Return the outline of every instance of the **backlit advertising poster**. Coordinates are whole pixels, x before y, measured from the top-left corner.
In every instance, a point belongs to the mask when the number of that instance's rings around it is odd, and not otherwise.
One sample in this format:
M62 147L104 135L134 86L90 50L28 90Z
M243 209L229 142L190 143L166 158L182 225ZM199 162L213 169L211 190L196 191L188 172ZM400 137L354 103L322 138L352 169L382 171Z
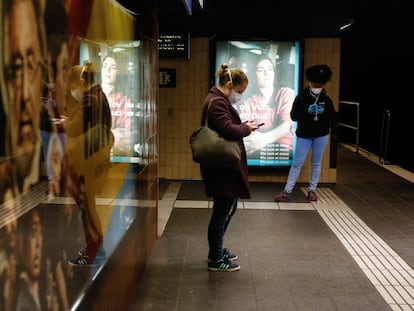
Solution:
M295 96L298 92L299 62L299 42L251 41L216 41L216 60L215 69L219 68L221 64L226 63L232 68L241 68L248 76L249 84L240 101L234 105L240 115L242 121L255 120L257 124L264 124L249 136L244 138L247 154L247 161L249 166L291 166L295 148L295 129L296 123L291 120L290 113Z

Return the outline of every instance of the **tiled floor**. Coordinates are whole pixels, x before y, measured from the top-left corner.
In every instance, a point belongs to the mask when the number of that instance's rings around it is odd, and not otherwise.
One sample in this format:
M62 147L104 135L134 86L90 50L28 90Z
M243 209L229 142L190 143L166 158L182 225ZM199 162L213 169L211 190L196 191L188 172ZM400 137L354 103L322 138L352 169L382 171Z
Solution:
M145 273L135 293L135 299L129 311L142 310L261 310L362 310L414 310L414 241L414 187L412 175L397 176L405 171L391 165L382 166L377 163L378 159L362 152L357 154L340 145L338 152L338 182L334 184L321 184L318 190L319 201L311 204L304 199L306 190L305 185L297 185L292 203L272 203L272 196L284 186L276 183L252 183L253 194L251 199L242 201L225 237L225 246L238 254L241 270L236 272L208 272L206 263L207 247L206 232L211 210L201 182L164 181L160 183L159 228L160 235Z

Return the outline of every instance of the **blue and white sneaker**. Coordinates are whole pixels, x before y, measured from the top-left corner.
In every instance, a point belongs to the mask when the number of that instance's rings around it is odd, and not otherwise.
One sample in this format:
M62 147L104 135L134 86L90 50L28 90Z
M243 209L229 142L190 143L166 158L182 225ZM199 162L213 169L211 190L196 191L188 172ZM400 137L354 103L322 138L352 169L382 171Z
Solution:
M105 251L100 250L94 259L95 260L91 260L91 259L87 254L86 248L78 252L78 257L71 259L68 260L68 264L72 266L83 267L90 267L95 266L102 265L106 258L106 254Z
M239 258L238 257L237 255L232 253L226 248L224 248L223 253L223 259L226 260L231 261L235 261Z
M81 267L90 267L94 266L93 262L90 262L89 257L87 256L83 256L81 255L75 258L71 259L68 260L68 264L72 266Z
M230 261L222 259L221 259L217 261L213 261L209 260L208 265L208 270L210 271L229 272L237 271L240 269L240 265L234 263Z

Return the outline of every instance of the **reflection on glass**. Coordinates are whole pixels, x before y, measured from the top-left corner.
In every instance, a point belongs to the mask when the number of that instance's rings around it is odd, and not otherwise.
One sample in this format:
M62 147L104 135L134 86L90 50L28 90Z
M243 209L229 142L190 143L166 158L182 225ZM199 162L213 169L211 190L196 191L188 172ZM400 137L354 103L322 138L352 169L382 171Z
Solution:
M76 257L69 260L69 264L75 267L83 266L88 267L101 264L106 256L105 251L101 248L103 240L103 230L97 209L95 197L101 186L105 183L109 168L109 160L110 150L113 145L113 136L110 129L111 125L111 118L109 105L100 85L95 83L96 70L94 64L90 61L86 61L84 66L78 65L72 66L69 77L69 85L71 99L76 101L74 111L62 118L61 125L64 129L68 137L65 149L65 173L67 177L67 192L72 195L81 214L85 237L85 246L78 250L73 250L73 253L77 253Z
M4 22L1 30L3 34L2 39L8 45L1 45L2 66L4 70L2 74L5 78L6 85L2 85L2 94L4 106L5 117L7 121L6 136L2 142L5 146L5 153L13 158L12 169L13 178L10 182L8 189L0 189L1 192L7 192L13 196L28 191L32 185L39 181L39 165L41 152L40 147L39 130L41 86L44 82L44 71L45 53L44 46L45 34L42 25L42 16L39 12L39 3L35 1L15 1L9 0L2 4Z
M94 246L88 257L99 257L103 248L109 257L138 213L147 208L147 198L156 198L155 169L149 176L153 182L138 186L138 174L153 153L155 142L149 143L148 135L154 135L154 130L148 129L151 125L150 111L155 111L155 64L152 58L153 43L147 41L111 42L81 40L81 50L79 50L79 36L68 32L69 24L78 26L86 31L91 20L67 20L91 5L91 1L67 4L64 0L1 0L0 7L1 36L2 40L0 66L0 127L0 268L0 310L21 310L27 306L31 310L70 310L99 270L88 258L87 266L71 265L70 260L84 254L85 242L93 240ZM109 102L104 126L98 127L90 126L102 116L91 104L79 105L75 98L82 100L84 92L76 89L69 80L69 73L73 65L83 64L86 59L91 60L97 70L95 84L102 86ZM111 146L105 134L110 132L116 135L115 144ZM79 115L80 122L70 127L71 116ZM76 75L77 80L84 78L80 70ZM103 6L105 1L98 1L93 6ZM127 29L123 28L119 31L125 33ZM103 146L104 152L97 152ZM88 113L92 118L84 118Z
M112 121L112 130L115 140L114 145L111 151L111 161L115 162L138 163L142 163L142 156L139 152L142 144L142 134L139 130L141 121L141 112L139 99L139 51L140 41L111 43L91 41L83 38L82 43L83 56L88 55L94 63L101 64L100 69L100 80L103 90L107 97L111 109ZM90 56L95 56L95 59Z

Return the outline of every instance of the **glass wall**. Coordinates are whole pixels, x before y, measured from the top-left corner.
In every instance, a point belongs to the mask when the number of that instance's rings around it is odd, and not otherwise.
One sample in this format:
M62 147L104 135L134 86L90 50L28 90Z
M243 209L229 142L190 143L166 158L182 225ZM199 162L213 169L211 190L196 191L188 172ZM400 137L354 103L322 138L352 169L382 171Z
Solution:
M4 0L0 3L1 12L0 69L1 100L0 114L0 310L12 310L33 309L34 304L40 310L70 310L91 302L87 298L92 292L96 297L107 291L114 295L105 298L114 302L128 299L118 284L134 284L147 260L156 238L157 176L157 120L156 115L157 73L156 34L141 38L135 32L136 18L114 1ZM130 266L126 266L122 254L132 248L137 250L128 257ZM93 283L103 277L113 281L97 286ZM141 240L128 237L129 230ZM117 267L123 267L126 271L114 273Z

